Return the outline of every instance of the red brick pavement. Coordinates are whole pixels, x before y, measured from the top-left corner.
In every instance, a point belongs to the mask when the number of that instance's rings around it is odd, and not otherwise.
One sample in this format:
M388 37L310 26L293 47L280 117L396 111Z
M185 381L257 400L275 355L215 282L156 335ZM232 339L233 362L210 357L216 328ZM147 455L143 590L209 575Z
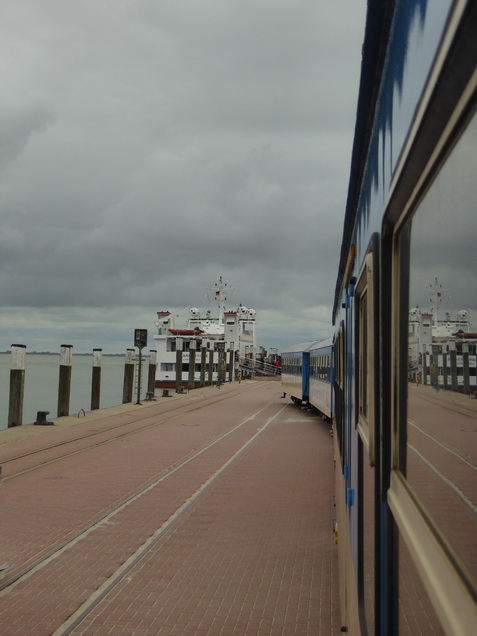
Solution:
M121 501L163 474L170 475L108 518L17 584L6 589L0 596L0 634L67 634L339 634L337 575L337 553L332 534L333 498L332 444L326 424L279 398L279 385L270 381L228 386L219 405L200 408L111 443L103 445L3 483L0 492L3 507L1 563L9 565L4 582ZM159 422L165 407L161 403L146 409ZM38 447L57 432L51 431L35 438ZM184 401L201 403L200 392L193 392ZM180 467L180 463L202 447L203 452ZM221 435L226 435L208 448L207 443ZM75 426L74 435L91 423ZM132 557L131 569L125 568Z

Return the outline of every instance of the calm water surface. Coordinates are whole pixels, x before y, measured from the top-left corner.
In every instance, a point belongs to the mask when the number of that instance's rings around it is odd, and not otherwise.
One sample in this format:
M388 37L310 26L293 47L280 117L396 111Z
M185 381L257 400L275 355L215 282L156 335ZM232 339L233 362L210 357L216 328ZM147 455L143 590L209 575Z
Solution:
M49 418L55 418L57 413L59 369L59 354L45 355L35 355L27 353L26 359L25 382L25 391L23 413L23 424L33 423L36 419L37 411L50 411ZM79 355L73 355L70 406L70 414L75 415L82 409L87 412L91 410L91 401L92 355L83 356ZM101 376L101 392L100 409L118 405L122 403L124 368L124 356L103 356ZM0 355L0 429L6 428L8 420L10 374L11 355L6 353Z

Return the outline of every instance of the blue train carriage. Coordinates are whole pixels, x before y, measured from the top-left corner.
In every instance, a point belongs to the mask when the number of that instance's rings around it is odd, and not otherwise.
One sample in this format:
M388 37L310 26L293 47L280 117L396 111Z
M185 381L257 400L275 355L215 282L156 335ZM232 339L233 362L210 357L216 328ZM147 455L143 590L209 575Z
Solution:
M281 353L282 363L281 381L283 392L289 395L293 402L298 405L309 402L309 391L310 357L309 350L316 342L307 342L294 345L286 349Z
M339 553L342 631L354 634L475 634L477 623L477 548L476 449L469 432L476 420L475 401L464 395L466 371L475 352L472 342L461 343L455 336L442 336L442 314L451 310L444 306L445 297L475 316L477 309L476 287L477 121L477 2L473 0L404 0L384 2L369 0L351 170L333 312L335 334L334 369L337 537ZM451 385L438 389L414 382L420 371L408 369L412 357L415 366L431 354L436 378L447 376L442 367L447 357L457 360ZM409 325L410 308L424 307L426 317L432 316L432 327L420 330L421 338L411 341ZM444 287L429 310L429 285L437 277Z
M333 378L333 338L329 338L317 342L309 347L308 352L310 358L309 389L309 403L330 421L332 421L333 398L332 394Z

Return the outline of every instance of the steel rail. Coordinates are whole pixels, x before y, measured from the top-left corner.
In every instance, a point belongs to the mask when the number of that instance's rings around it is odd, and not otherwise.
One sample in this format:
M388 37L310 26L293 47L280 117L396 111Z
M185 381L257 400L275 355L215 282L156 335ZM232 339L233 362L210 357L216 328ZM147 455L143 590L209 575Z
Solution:
M154 478L142 486L138 490L119 502L110 509L102 514L33 562L9 579L3 581L0 585L0 597L7 594L26 578L47 565L50 561L59 556L65 551L72 547L100 525L104 523L145 494L172 475L244 425L273 404L270 402L245 418L231 429L217 436L192 453L164 469ZM283 408L269 420L266 426L285 408ZM257 437L255 432L251 439Z
M206 398L201 402L183 404L156 415L145 415L141 418L136 417L134 421L124 422L99 430L67 440L46 446L27 453L0 460L0 466L36 455L48 452L56 448L63 448L68 445L112 432L125 427L133 427L133 429L106 439L60 455L54 458L44 461L14 473L2 477L0 484L30 472L100 446L143 431L158 425L166 423L186 413L192 412L220 402L238 394L239 390L233 390L224 395ZM151 419L155 421L138 427L136 423ZM250 390L257 388L253 386L246 389Z

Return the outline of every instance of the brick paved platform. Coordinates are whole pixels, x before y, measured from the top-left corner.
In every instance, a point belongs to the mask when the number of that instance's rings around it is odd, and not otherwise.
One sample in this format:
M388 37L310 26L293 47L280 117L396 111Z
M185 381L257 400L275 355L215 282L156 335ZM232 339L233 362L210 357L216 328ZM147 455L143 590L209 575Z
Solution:
M332 441L327 423L281 398L280 384L275 381L232 383L219 389L209 388L135 407L131 405L87 415L82 421L63 418L52 428L0 432L0 463L2 467L0 537L0 634L7 635L80 634L291 635L340 634L336 548L332 531L334 478Z

